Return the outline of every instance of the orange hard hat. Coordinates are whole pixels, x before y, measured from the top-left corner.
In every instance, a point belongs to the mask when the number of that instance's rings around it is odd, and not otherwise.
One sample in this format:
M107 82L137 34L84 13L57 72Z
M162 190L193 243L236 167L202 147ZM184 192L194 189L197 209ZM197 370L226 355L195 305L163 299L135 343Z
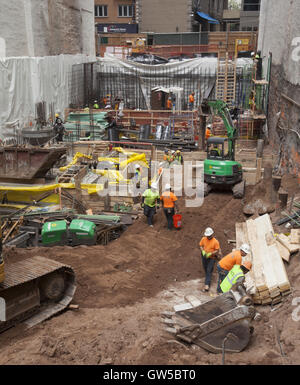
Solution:
M242 263L242 267L243 266L246 268L250 271L252 267L252 263L249 261L245 261Z

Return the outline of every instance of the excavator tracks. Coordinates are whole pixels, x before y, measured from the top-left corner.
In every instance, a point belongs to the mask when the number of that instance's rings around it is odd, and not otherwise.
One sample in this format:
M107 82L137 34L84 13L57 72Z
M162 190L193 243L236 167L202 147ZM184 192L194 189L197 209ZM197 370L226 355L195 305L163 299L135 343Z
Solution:
M15 325L23 321L27 328L31 327L49 318L65 309L71 302L76 289L75 278L75 273L71 267L43 257L37 256L12 264L5 264L5 278L4 282L0 284L0 297L4 299L5 303L5 311L1 308L0 333Z

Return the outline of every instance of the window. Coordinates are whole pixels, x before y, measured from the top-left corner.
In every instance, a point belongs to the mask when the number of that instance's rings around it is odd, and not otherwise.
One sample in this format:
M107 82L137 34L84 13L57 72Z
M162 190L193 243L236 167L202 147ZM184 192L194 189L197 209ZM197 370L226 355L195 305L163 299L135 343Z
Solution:
M107 5L96 5L95 8L95 17L107 17L107 7L108 9Z
M244 0L244 5L243 10L246 11L254 11L258 12L260 9L260 0Z
M119 5L118 10L118 16L121 17L132 17L133 15L133 6L131 5Z

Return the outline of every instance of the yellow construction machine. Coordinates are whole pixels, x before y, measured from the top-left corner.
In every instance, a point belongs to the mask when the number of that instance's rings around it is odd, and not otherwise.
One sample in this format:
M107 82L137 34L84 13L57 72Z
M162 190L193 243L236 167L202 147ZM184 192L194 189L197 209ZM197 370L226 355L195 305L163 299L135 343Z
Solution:
M138 38L133 41L127 41L127 45L131 47L132 49L132 54L141 53L146 53L146 39L144 38Z

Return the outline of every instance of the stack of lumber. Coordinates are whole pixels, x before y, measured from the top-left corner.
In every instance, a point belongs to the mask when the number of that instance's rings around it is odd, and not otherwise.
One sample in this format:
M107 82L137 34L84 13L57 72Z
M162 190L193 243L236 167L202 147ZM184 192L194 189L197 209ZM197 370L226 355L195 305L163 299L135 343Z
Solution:
M287 275L283 261L279 252L271 221L269 215L266 214L254 220L250 219L243 223L236 223L236 247L239 248L244 242L249 244L251 248L251 254L245 258L252 261L252 270L246 276L246 284L247 288L251 288L250 292L253 296L254 304L275 304L281 302L282 298L291 292L291 287Z

